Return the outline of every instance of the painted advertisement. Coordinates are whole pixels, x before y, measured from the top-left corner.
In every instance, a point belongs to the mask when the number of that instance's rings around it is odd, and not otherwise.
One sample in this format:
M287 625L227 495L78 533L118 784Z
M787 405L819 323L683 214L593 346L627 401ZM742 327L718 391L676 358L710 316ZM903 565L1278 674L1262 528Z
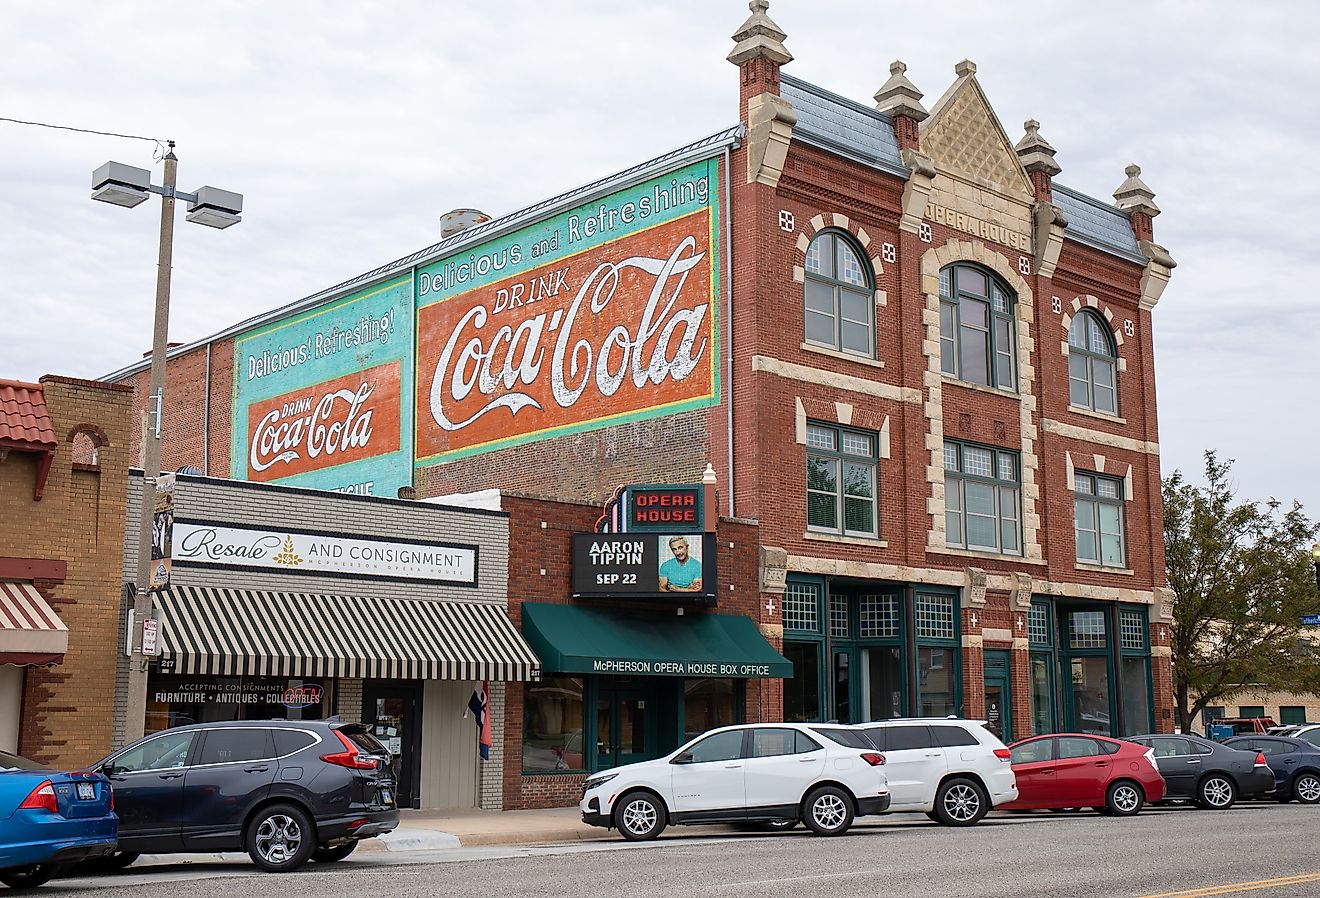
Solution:
M417 275L415 454L419 467L577 431L713 405L718 400L719 213L716 159L700 162L586 204L421 269Z
M390 497L395 497L400 486L411 486L412 406L412 283L407 275L351 295L312 312L243 334L236 339L231 471L234 478Z

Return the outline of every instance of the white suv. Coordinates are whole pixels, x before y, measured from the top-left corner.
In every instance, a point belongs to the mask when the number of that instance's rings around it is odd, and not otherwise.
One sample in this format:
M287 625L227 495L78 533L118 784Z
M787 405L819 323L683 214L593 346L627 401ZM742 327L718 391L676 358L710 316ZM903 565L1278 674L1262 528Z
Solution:
M626 765L593 775L586 781L580 807L584 823L618 829L625 839L636 841L656 838L668 824L753 823L790 825L800 819L818 835L837 835L847 831L855 817L884 813L890 803L883 766L886 760L854 728L780 723L727 727L707 732L669 755L654 761Z
M993 806L1018 799L1018 792L1009 749L979 721L940 718L896 720L863 724L859 726L886 758L886 773L891 796L891 812L922 811L939 823L952 826L970 826L980 821Z

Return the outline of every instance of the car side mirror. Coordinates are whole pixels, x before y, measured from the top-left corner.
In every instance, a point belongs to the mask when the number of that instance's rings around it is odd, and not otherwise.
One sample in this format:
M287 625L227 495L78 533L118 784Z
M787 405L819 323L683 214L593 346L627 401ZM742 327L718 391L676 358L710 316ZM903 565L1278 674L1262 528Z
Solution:
M112 776L118 774L119 768L112 762L107 761L100 766L100 771L107 776Z
M684 751L671 760L671 764L690 764L694 762L693 754L689 751Z

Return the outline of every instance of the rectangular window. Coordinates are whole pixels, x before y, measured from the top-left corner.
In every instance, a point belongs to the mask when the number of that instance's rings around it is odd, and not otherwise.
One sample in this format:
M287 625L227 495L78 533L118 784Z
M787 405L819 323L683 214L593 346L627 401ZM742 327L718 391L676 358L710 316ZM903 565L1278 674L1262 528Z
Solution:
M793 677L783 681L784 699L784 720L790 722L819 721L821 717L820 663L821 645L815 642L798 642L784 641L784 656L793 664Z
M850 634L850 627L848 611L849 605L848 597L844 595L830 595L829 604L830 635L834 638L848 638Z
M1033 604L1027 616L1027 624L1029 643L1033 646L1048 646L1052 644L1050 621L1050 606L1043 604Z
M1140 611L1121 610L1120 615L1120 648L1141 650L1146 648L1146 615Z
M946 717L954 713L955 665L947 661L952 649L929 647L919 647L917 651L918 657L918 715L924 717Z
M1238 717L1249 718L1260 718L1265 716L1264 711L1264 706L1239 706L1238 713Z
M878 537L877 490L877 459L878 437L873 433L811 423L807 430L807 525L809 530L835 532L850 536Z
M931 595L918 593L915 598L916 606L916 635L919 639L926 638L953 639L955 635L954 618L954 602L952 596L942 595Z
M1149 733L1152 728L1150 689L1149 659L1144 656L1122 657L1120 672L1122 695L1123 728L1120 735L1126 736Z
M1279 712L1280 716L1279 723L1282 725L1294 725L1303 724L1307 723L1306 710L1305 706L1280 706Z
M787 586L782 600L783 622L785 630L817 633L821 632L819 616L820 592L817 585L791 582Z
M859 597L859 638L870 638L896 637L900 635L898 608L898 596L891 594L863 595Z
M1033 736L1054 732L1053 657L1047 653L1032 653L1030 657L1032 730Z
M1124 507L1124 481L1105 476L1078 472L1075 476L1074 510L1075 514L1076 558L1081 562L1121 568L1125 566Z
M946 544L950 546L1015 555L1021 555L1021 523L1018 455L1009 451L947 441L944 445L946 527Z
M1068 613L1069 625L1070 647L1076 649L1104 648L1108 646L1106 628L1105 611L1079 611Z
M525 772L583 771L587 768L584 744L583 678L548 674L539 682L526 684L524 694L524 709L522 767Z

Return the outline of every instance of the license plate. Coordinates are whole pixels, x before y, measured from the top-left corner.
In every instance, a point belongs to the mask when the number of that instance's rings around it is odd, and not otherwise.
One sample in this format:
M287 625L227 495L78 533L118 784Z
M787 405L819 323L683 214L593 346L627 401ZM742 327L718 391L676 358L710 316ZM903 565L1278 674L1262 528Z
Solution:
M393 799L391 791L387 789L382 789L380 793L382 804L388 805L392 803Z
M94 800L96 796L95 793L95 786L91 783L77 783L77 797L81 800Z

